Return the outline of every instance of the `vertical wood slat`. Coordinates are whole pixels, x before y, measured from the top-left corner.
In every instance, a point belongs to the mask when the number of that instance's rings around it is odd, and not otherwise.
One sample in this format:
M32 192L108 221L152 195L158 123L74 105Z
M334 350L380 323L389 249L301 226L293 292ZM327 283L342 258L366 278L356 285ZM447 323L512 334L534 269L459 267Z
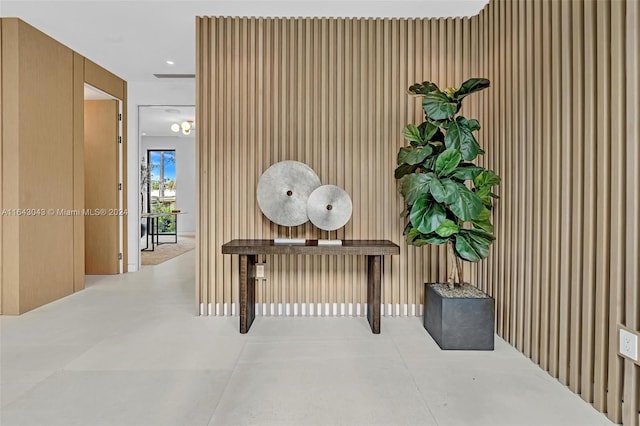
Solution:
M326 179L343 186L354 198L354 216L339 236L343 238L390 238L401 244L401 256L385 263L384 308L387 315L418 314L401 306L421 305L421 282L446 277L443 253L436 248L415 249L402 244L401 200L396 192L390 159L404 143L398 135L405 123L419 119L419 105L404 93L413 81L431 80L446 88L469 72L492 79L493 87L465 105L484 125L478 139L487 152L481 163L500 172L504 180L494 217L498 238L488 261L471 270L475 283L497 297L499 333L612 419L637 422L638 368L616 355L617 323L637 330L637 265L637 237L621 224L638 222L638 206L631 196L638 185L638 147L629 146L637 132L637 79L637 61L627 59L638 51L637 5L631 1L541 2L495 0L468 23L455 20L277 20L259 19L253 32L242 19L219 18L210 22L212 34L232 35L240 28L240 46L257 45L245 51L237 69L218 59L235 55L234 45L214 38L209 53L211 94L201 96L218 128L212 128L209 164L217 169L208 182L217 189L210 202L209 259L212 280L203 284L219 304L234 302L234 263L217 258L218 246L230 238L271 237L285 231L269 224L257 210L234 217L239 207L252 208L251 198L226 194L235 187L253 195L259 174L272 163L290 157L310 164ZM269 259L269 277L258 289L259 303L313 304L315 314L340 314L343 302L348 313L364 315L364 266L362 259ZM240 85L256 77L255 90L228 91L236 69ZM250 166L254 172L234 183L222 177L240 172ZM255 109L245 109L236 97L249 97L255 92ZM322 235L308 225L298 231L309 239ZM605 179L597 180L592 170L605 171ZM237 141L238 148L225 147L226 140ZM238 128L248 129L255 119L255 134ZM613 261L625 255L625 265ZM233 168L224 160L231 154ZM612 79L605 88L599 83Z
M609 296L610 292L609 271L610 231L609 233L611 195L610 178L611 171L610 162L611 142L610 138L611 126L611 108L610 85L606 83L597 85L597 115L599 123L597 135L596 154L596 166L598 178L596 183L597 227L595 239L595 280L594 339L594 394L593 401L595 408L601 411L606 411L607 369L608 338ZM597 66L596 73L598 82L610 82L611 77L610 72L610 3L599 1L596 5L596 60Z
M640 138L640 6L635 0L627 0L626 5L626 91L627 95L626 110L626 184L626 224L640 224L640 200L638 196L638 188L640 188L640 149L637 144ZM640 279L640 227L627 227L625 270L626 271L624 304L625 320L625 326L633 330L640 331L640 290L638 286ZM629 360L624 360L624 382L622 416L624 425L638 426L640 422L640 367Z
M564 385L569 385L569 370L571 323L571 316L572 296L571 289L572 278L571 274L572 230L572 194L573 185L567 183L572 181L573 162L572 147L571 141L574 133L571 125L572 121L572 75L575 65L572 61L561 61L561 68L562 77L561 82L561 135L560 140L565 142L561 144L561 158L560 162L563 166L560 179L563 184L561 190L561 216L560 228L561 232L560 261L560 275L558 283L559 291L559 345L558 349L559 353L558 370L559 379ZM571 2L561 2L561 31L560 35L561 45L559 52L572 52L572 36Z
M585 173L583 177L584 185L583 215L584 219L583 228L583 240L582 255L584 260L582 288L583 296L582 314L581 381L581 397L588 402L593 402L594 340L594 313L595 301L594 297L595 277L595 235L597 216L595 173L590 172L596 168L597 110L597 94L595 74L596 68L596 40L590 35L595 34L595 2L587 1L584 5L584 33L585 37L584 52L584 67L591 72L585 72L584 79L584 115L585 127L584 150L584 167Z
M608 311L609 319L608 368L607 386L608 390L606 405L608 416L613 422L620 423L622 419L622 415L620 401L622 397L623 374L624 362L617 354L618 346L616 336L618 332L617 327L623 320L624 274L624 269L615 267L624 257L624 249L626 230L624 225L626 216L625 205L625 184L624 175L626 168L624 150L624 144L626 132L625 125L626 96L625 85L625 61L624 42L626 25L624 21L625 7L623 2L612 2L611 7L611 118L611 215L610 223L611 247L609 256L610 268L610 274L607 278L610 282L610 291Z
M526 269L526 244L525 237L527 215L520 214L517 221L518 231L517 237L519 241L517 251L520 255L518 259L518 273L514 285L518 287L517 296L517 338L516 347L521 351L525 352L525 300L526 284L525 279ZM525 4L517 2L518 12L516 24L519 30L517 34L518 65L517 66L518 72L516 84L517 89L520 93L518 105L518 112L517 121L522 124L527 116L527 105L526 98L523 94L526 80L526 60L527 54L525 50L525 29ZM516 148L519 152L516 169L517 181L513 182L519 194L517 203L518 211L525 212L527 198L523 189L526 181L526 172L529 168L526 153L526 144L516 144ZM526 126L516 125L517 130L513 140L523 140L526 136Z
M560 248L561 230L560 226L562 222L560 207L562 203L561 193L562 189L561 181L562 165L561 161L562 155L562 145L561 123L562 115L558 112L562 111L562 76L561 69L562 59L561 30L560 21L561 17L560 10L561 3L555 2L550 4L550 14L549 19L551 23L550 39L550 47L552 54L549 70L552 76L551 82L550 111L551 126L550 137L547 143L551 146L549 150L551 173L550 203L551 215L549 219L551 250L549 250L550 264L550 272L548 281L549 291L549 333L548 358L549 372L557 378L559 374L559 340L560 330L559 317L560 305L559 307L561 282L559 278L560 270L560 258L562 254Z
M571 18L572 26L572 62L573 66L572 79L572 99L573 111L571 125L573 136L570 140L572 159L571 190L572 194L572 223L571 238L572 242L571 265L571 293L570 318L571 326L569 363L570 369L569 388L579 394L581 390L581 383L580 376L581 372L582 330L581 314L582 310L582 293L581 288L583 273L582 269L583 257L580 249L583 244L583 234L582 230L584 219L582 213L584 183L583 179L584 171L583 152L584 128L584 102L583 85L585 70L584 55L583 2L572 2Z
M551 118L551 89L552 85L551 60L542 60L540 77L546 76L541 85L542 90L540 123L544 123L537 142L541 145L539 161L541 167L538 174L542 179L539 180L540 185L540 228L541 232L538 238L540 242L540 267L541 271L539 284L540 288L540 313L539 350L539 364L544 370L549 368L548 356L549 344L549 299L550 261L551 249L550 243L551 211ZM540 24L539 28L542 35L541 52L541 57L551 51L550 45L549 16L550 2L543 2L541 5Z

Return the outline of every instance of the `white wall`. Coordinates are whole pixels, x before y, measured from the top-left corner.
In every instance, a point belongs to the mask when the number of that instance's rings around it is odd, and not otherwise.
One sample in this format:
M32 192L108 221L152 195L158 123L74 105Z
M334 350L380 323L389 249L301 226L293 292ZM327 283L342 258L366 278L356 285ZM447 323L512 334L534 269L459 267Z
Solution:
M159 150L175 150L176 160L176 208L186 213L178 216L178 233L185 233L194 234L196 225L195 218L196 204L195 200L196 192L195 153L195 137L151 137L143 136L140 148L141 158L146 157L146 153L148 149Z
M128 82L128 150L127 154L128 162L127 172L128 176L128 203L129 213L127 222L129 239L128 244L128 272L138 271L140 263L140 227L139 223L140 219L139 180L140 172L139 168L141 154L139 150L139 133L138 122L139 106L150 105L195 105L195 80L184 80L178 81L168 80L170 81L146 82Z

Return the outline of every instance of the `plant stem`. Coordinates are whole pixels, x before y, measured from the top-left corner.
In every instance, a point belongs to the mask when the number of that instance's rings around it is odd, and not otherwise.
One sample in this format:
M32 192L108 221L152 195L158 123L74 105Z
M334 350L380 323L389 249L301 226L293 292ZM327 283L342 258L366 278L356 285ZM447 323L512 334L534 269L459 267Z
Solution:
M449 241L447 244L448 248L448 255L451 266L451 271L449 277L448 285L452 290L455 285L455 280L456 276L459 277L459 270L458 265L456 259L453 243Z
M456 258L455 256L458 273L458 277L459 279L458 281L460 285L464 284L464 271L461 259L456 256Z

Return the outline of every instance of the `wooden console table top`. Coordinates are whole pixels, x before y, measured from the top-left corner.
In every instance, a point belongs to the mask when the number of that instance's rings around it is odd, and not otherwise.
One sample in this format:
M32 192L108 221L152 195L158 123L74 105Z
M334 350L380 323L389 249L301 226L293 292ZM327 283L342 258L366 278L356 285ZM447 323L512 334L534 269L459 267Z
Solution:
M363 255L367 256L374 255L397 255L401 252L399 246L388 240L343 240L343 246L333 246L329 245L318 246L317 240L307 240L306 245L298 244L274 244L273 240L249 240L237 239L226 243L222 247L222 254L266 255Z

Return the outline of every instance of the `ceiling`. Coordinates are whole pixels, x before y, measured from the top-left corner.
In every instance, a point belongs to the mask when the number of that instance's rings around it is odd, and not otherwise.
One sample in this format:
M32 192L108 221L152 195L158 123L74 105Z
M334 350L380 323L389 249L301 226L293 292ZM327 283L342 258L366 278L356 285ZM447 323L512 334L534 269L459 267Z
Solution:
M195 130L188 136L178 132L176 133L171 130L172 123L180 123L184 121L194 121L195 115L195 106L139 106L139 122L140 136L147 137L178 137L187 139L195 137Z
M20 18L81 54L130 82L141 81L158 81L152 74L157 73L195 73L195 16L232 16L293 17L303 16L346 17L451 17L476 15L490 0L330 0L326 1L312 0L228 0L224 1L156 0L2 0L0 4L0 16ZM173 61L173 65L166 64L168 60Z

